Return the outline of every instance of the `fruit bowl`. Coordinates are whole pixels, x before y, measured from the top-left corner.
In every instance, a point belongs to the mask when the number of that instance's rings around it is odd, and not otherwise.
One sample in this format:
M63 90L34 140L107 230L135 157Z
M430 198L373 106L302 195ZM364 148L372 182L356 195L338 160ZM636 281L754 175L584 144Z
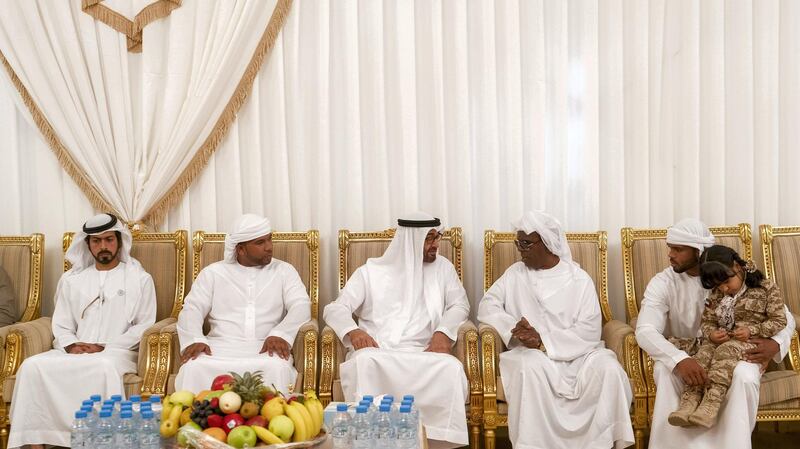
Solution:
M183 446L178 444L174 438L164 444L165 449L193 448L198 449L235 449L234 447L220 441L198 430L189 428L184 431L187 444ZM329 437L323 429L318 436L311 440L300 442L267 445L262 443L254 447L265 449L278 449L307 448L320 447L325 441Z

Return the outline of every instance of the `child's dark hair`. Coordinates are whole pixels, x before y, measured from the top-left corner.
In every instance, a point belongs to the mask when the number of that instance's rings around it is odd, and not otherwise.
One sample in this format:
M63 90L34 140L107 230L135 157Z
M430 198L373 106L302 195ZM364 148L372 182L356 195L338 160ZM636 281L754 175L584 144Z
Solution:
M729 278L735 275L733 268L734 263L738 264L745 276L744 282L747 287L751 288L760 286L765 277L762 272L753 265L752 261L749 263L741 258L737 252L731 248L721 245L713 245L705 250L701 255L699 261L701 282L704 288L709 289L715 288L724 282Z

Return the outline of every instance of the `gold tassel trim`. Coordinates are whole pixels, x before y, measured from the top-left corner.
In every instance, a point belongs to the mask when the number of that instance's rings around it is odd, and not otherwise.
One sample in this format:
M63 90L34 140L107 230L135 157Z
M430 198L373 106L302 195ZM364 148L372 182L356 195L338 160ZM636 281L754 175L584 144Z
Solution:
M102 0L82 0L82 10L97 20L102 22L119 32L126 35L127 39L127 50L134 53L140 53L142 50L142 30L150 23L154 21L167 16L176 8L180 7L182 0L159 0L147 6L136 15L133 21L102 4Z
M153 227L161 222L172 207L176 205L181 199L198 174L202 171L226 135L238 112L250 94L255 79L266 56L270 53L291 9L293 0L278 0L267 27L242 78L241 78L235 91L209 135L170 189L146 212L142 221Z
M114 213L118 218L122 216L102 195L86 174L76 163L62 143L51 125L32 98L24 85L18 77L2 52L0 50L0 59L10 78L12 83L19 93L23 102L29 111L34 121L62 167L78 186L95 209Z

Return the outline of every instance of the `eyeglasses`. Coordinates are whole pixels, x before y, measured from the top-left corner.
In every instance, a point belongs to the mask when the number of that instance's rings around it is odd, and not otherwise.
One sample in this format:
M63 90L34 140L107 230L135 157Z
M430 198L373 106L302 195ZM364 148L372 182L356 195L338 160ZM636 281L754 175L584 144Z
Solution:
M523 240L515 239L514 242L517 248L521 251L525 251L531 248L535 245L542 242L542 240L531 241L527 240Z
M441 240L443 236L441 232L437 232L436 234L430 235L430 234L426 236L425 241L427 243L433 243L437 242Z

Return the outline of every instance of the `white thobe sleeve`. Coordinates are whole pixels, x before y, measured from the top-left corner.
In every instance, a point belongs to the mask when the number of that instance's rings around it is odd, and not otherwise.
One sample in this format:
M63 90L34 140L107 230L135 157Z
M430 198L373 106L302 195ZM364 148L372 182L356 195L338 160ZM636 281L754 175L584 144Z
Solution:
M578 314L569 328L556 328L551 325L549 329L539 329L542 343L550 359L560 361L571 361L597 348L601 338L602 320L598 298L593 283L589 280L584 282L583 292L579 300ZM576 298L563 297L559 301L574 301Z
M79 341L76 334L78 324L73 313L70 298L70 291L69 284L65 282L66 276L62 276L57 285L55 298L55 306L51 322L51 325L54 338L54 347L58 349L63 349L70 345Z
M363 267L359 267L351 276L342 290L337 300L327 305L324 310L323 315L325 321L335 332L344 345L349 345L349 340L348 333L358 327L352 316L358 312L365 300L366 294L366 283L363 273Z
M509 346L512 337L511 331L516 325L519 320L506 311L505 306L510 273L507 270L489 289L479 303L477 317L478 321L492 326L496 330L507 347Z
M791 339L796 328L796 323L792 314L784 304L784 306L787 322L786 327L771 338L779 344L780 350L773 358L776 363L780 363L784 359L790 348Z
M443 276L443 281L445 285L445 304L443 314L439 324L434 332L442 332L454 342L457 340L459 327L468 319L469 313L469 304L465 290L455 270L452 266L448 265L448 268Z
M662 363L671 371L681 361L689 356L686 352L679 349L665 338L663 334L665 330L669 309L667 302L667 290L662 279L655 277L647 284L637 322L635 334L638 344L653 359Z
M133 316L130 321L131 325L123 334L113 338L106 343L106 347L111 347L129 350L136 350L141 340L142 335L146 329L155 323L157 302L154 284L152 278L149 274L143 273L140 280L140 297L133 311Z
M282 303L286 313L282 321L269 332L268 336L275 336L281 338L287 342L291 348L300 326L311 319L311 315L310 311L311 307L310 299L299 275L294 267L288 264L284 264L285 268L281 274L283 282L282 295Z
M180 346L181 353L190 345L196 343L203 343L208 345L208 341L203 332L203 324L212 306L212 298L214 285L213 274L210 270L204 269L199 274L197 278L193 283L190 292L185 298L183 306L179 314L177 324L177 330Z

